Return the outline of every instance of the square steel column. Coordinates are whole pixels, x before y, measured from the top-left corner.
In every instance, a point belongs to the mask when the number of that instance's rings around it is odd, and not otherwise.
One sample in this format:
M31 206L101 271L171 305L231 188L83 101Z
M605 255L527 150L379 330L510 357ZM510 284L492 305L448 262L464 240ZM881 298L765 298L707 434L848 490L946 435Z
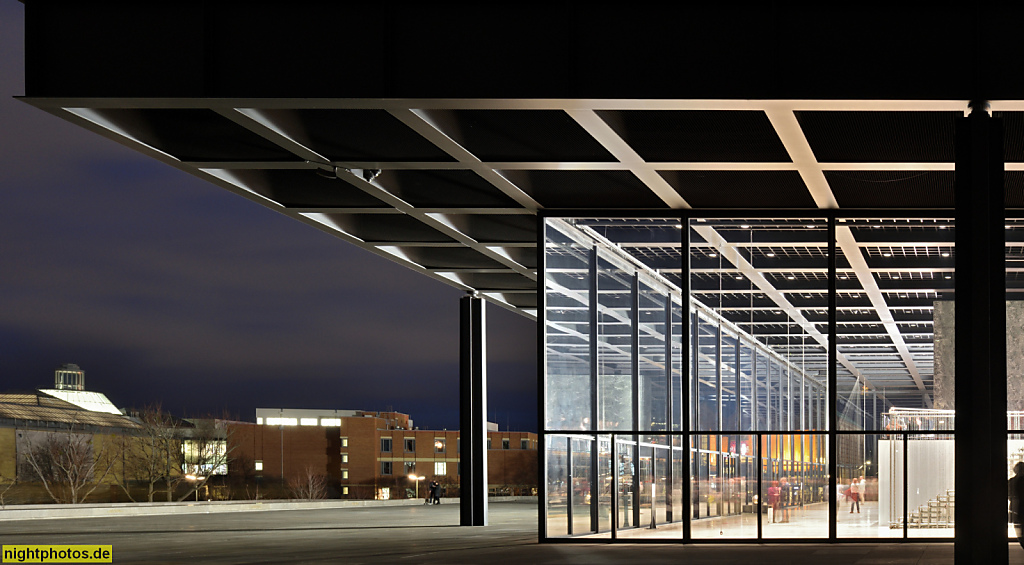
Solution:
M1007 404L1004 231L1003 120L989 116L983 102L973 102L970 116L956 120L955 189L956 218L955 307L955 407L956 411L955 484L957 495L955 511L955 561L958 565L1006 563L1008 559L1006 470L1007 442L1006 412Z
M487 443L486 349L485 312L483 299L474 294L460 298L460 463L461 467L460 486L460 526L488 526Z

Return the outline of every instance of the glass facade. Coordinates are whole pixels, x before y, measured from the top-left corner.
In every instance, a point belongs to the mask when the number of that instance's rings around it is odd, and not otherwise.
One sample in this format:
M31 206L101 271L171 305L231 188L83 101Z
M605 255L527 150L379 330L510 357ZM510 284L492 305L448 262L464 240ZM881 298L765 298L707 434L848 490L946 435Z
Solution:
M953 221L947 218L884 219L799 217L783 218L548 218L544 218L543 382L545 486L544 535L549 538L703 540L946 538L953 536L953 373L946 368L952 357Z

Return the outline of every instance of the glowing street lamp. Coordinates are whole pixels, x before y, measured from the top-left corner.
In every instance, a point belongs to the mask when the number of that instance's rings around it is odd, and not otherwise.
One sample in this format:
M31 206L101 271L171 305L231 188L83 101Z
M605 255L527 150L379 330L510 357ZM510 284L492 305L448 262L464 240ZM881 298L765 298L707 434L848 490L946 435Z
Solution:
M195 483L204 479L204 476L199 476L192 474L186 474L185 477L188 480L193 483ZM198 488L195 488L195 501L198 501Z
M425 479L425 476L417 476L414 474L409 474L408 478L415 481L416 489L416 496L415 496L418 500L418 488L419 482Z

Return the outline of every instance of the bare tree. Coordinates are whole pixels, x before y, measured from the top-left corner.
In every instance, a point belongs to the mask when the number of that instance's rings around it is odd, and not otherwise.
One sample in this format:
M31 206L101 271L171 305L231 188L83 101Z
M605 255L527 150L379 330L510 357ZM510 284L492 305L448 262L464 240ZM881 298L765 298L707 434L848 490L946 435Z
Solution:
M288 480L288 482L293 498L308 500L320 500L326 498L327 492L328 478L323 474L317 473L310 467L306 467L302 475Z
M147 491L147 501L153 502L157 491L157 485L164 482L170 497L171 487L169 476L173 471L170 462L177 461L181 446L180 420L163 411L159 404L145 406L134 418L140 427L133 434L121 436L119 447L121 454L121 473L118 482L128 497L135 501L129 487L134 484L145 484Z
M94 435L75 432L72 426L65 432L49 432L41 433L42 439L34 440L30 437L26 438L26 448L24 452L24 470L28 476L41 482L49 496L57 503L80 503L96 490L111 471L116 461L111 452L112 443L99 441Z
M7 493L17 485L17 479L10 479L1 474L0 475L0 509L5 508L7 503L6 497Z

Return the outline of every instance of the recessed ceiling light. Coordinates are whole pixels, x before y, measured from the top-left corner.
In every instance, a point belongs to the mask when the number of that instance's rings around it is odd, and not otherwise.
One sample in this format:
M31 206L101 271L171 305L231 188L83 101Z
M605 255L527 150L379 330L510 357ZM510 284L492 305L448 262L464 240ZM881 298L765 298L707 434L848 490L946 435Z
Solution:
M944 278L947 279L951 279L952 277L952 276L947 274Z
M744 224L740 226L743 229L749 229L751 226L748 224Z
M713 252L710 252L708 255L708 256L713 258L716 257L717 257L717 253Z
M700 223L702 223L706 222L706 219L702 218L697 218L696 221Z
M812 229L816 227L813 225L806 225L805 227L809 229Z
M881 227L881 225L873 225L872 227L876 229L882 228Z
M944 252L940 254L942 255L940 256L945 257L950 257L950 253L948 252Z
M901 279L901 276L899 275L895 275L894 274L893 279Z
M682 224L675 224L674 227L678 229L681 229L683 227Z
M737 275L739 276L735 276L735 279L738 280L743 280L743 278L745 277Z
M881 256L886 257L892 257L892 253L886 252L881 254L883 255Z
M848 276L846 275L840 275L839 278L843 280L847 280L848 278Z
M792 275L785 277L789 280L795 280L795 276Z
M767 254L766 252L766 257L770 257L769 258L777 256L776 255L776 254L772 252L768 252Z

